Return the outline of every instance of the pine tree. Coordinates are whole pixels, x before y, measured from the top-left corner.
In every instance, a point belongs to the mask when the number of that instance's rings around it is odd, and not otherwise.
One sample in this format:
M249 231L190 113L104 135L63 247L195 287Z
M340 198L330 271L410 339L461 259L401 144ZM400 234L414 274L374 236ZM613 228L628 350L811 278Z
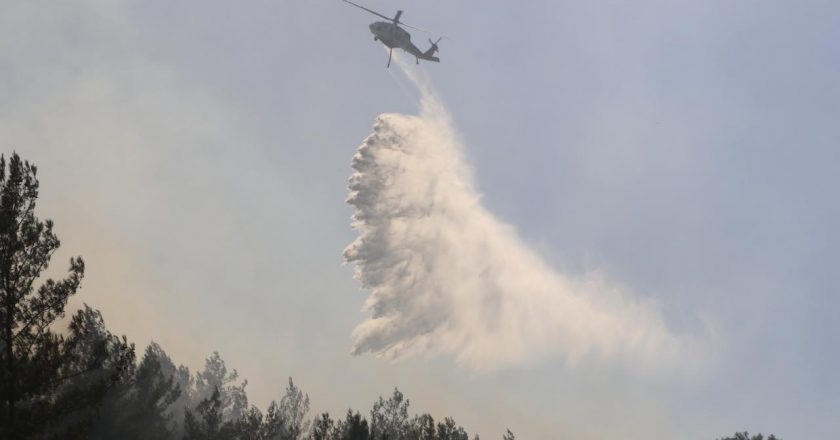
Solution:
M409 402L399 390L395 388L392 396L387 401L380 397L371 410L371 435L374 439L381 440L400 440L405 437L409 429L409 417L408 412Z
M457 426L456 422L451 417L446 417L443 423L438 423L437 428L437 440L469 440L469 436L465 431L463 427Z
M186 411L184 427L185 431L183 440L229 440L235 438L235 422L231 421L224 421L223 416L223 405L220 393L217 388L208 398L201 401L196 408L196 412Z
M235 384L239 377L237 370L229 372L224 361L217 351L212 356L206 359L204 370L196 374L195 381L196 396L198 401L209 398L215 391L220 394L222 420L226 422L237 420L243 416L248 408L247 395L245 391L247 380L243 380L241 384Z
M84 273L84 261L80 258L71 258L68 277L57 281L49 278L36 288L35 284L60 245L51 220L39 221L34 212L39 192L37 168L13 154L8 163L8 172L5 158L0 156L0 392L2 396L2 413L0 417L0 438L42 438L59 435L65 438L79 437L90 424L92 411L106 390L125 373L125 369L133 362L133 346L106 332L99 313L87 307L75 315L71 321L69 335L63 336L51 331L50 326L63 315L69 297L78 292Z
M434 418L429 414L423 414L415 417L412 421L411 426L411 438L419 440L437 440L435 424Z
M302 439L308 430L310 422L306 417L310 407L309 397L300 390L293 382L290 376L287 389L280 402L279 409L279 418L283 423L287 434L281 437L285 440L297 440Z
M353 412L349 408L344 421L338 423L337 430L339 432L338 439L341 440L369 440L372 438L370 432L367 420L358 412Z
M751 437L748 432L737 432L731 437L726 437L719 440L765 440L764 436L762 434L758 434ZM765 439L768 440L780 440L772 434Z
M320 417L316 418L312 424L312 429L309 436L309 440L333 440L336 438L335 433L335 421L330 417L329 413L325 412Z
M91 434L91 439L141 439L156 438L163 439L173 437L170 429L171 417L168 410L180 395L181 391L173 376L162 372L161 359L166 356L158 344L153 342L147 348L143 358L137 368L132 368L126 378L108 394L102 403L97 420L93 427Z

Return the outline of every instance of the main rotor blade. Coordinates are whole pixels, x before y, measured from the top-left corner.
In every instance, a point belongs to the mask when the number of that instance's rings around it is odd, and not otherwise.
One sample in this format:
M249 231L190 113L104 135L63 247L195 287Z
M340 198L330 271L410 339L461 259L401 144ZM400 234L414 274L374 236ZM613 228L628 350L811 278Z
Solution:
M436 34L436 33L431 31L420 28L402 23L404 22L397 21L397 24L409 28L426 33L431 34Z
M342 0L347 3L348 3L373 14L383 18L389 21L394 21L393 17L388 17L365 7L347 0Z
M373 14L387 20L399 25L422 32L427 33L433 35L441 35L441 34L428 30L406 24L403 22L399 21L400 16L402 11L398 11L397 17L389 17L355 3L348 0L341 0Z
M425 29L405 24L405 23L401 22L397 22L399 25L416 30L422 32L432 35L437 35L441 36L441 38L445 37L448 38L448 37L439 33L435 32Z

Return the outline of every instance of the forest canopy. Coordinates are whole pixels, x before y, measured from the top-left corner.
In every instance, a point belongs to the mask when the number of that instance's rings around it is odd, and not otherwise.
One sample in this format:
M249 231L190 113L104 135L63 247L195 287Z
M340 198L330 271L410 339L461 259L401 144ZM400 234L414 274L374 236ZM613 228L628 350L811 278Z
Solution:
M451 417L436 419L430 414L411 414L409 399L397 388L386 398L380 397L366 414L350 409L336 417L328 413L310 414L310 398L290 379L282 395L263 410L249 403L246 390L248 383L215 352L206 359L203 368L193 373L188 367L176 364L157 343L152 342L139 357L133 343L108 331L101 313L88 305L72 313L66 329L57 327L59 320L65 316L68 299L79 292L86 271L82 257L72 257L62 279L42 278L60 244L51 220L41 220L34 214L39 192L37 167L12 154L8 161L0 156L0 393L3 407L0 416L0 439L132 439L379 440L478 440L478 434L472 436ZM722 440L763 440L761 435L750 437L745 432ZM509 429L502 436L503 440L516 440Z

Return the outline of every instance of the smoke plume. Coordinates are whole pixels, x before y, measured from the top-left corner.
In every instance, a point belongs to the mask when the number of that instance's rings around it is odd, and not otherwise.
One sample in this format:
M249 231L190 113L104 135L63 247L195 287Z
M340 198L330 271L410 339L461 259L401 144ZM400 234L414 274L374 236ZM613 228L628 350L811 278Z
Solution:
M344 250L344 259L355 266L355 275L370 295L362 308L370 316L355 329L353 354L372 353L393 359L413 355L452 354L458 363L479 372L522 364L541 357L559 355L572 364L588 356L603 359L624 358L647 365L671 364L680 357L686 341L671 334L656 305L643 301L591 274L560 273L548 265L518 237L516 230L489 212L483 205L448 114L427 81L403 66L404 71L421 91L421 115L382 114L376 119L371 136L364 140L353 158L348 203L355 207L354 226L360 236Z

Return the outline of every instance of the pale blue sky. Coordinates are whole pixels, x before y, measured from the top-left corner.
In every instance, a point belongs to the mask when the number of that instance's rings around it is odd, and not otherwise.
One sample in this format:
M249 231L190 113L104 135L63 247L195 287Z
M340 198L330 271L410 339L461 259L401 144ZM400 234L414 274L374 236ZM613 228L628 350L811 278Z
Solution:
M450 416L487 438L497 438L507 425L523 438L664 438L709 439L739 430L774 432L786 439L840 437L840 342L838 249L840 126L840 4L830 1L616 1L588 2L366 1L367 5L388 15L401 8L407 23L444 32L439 64L421 64L439 90L465 143L487 208L509 223L557 268L596 267L640 296L660 302L671 328L691 333L712 319L724 343L709 372L690 380L641 375L611 364L575 369L554 361L477 376L442 358L390 363L368 357L350 358L350 332L365 316L358 312L366 296L341 261L341 251L354 237L345 200L350 158L380 112L416 112L410 85L397 72L384 70L387 55L366 29L373 17L337 1L10 1L0 4L0 146L6 155L14 149L40 166L43 191L40 215L54 219L64 246L60 259L81 253L90 267L79 300L101 308L109 325L141 345L157 339L176 360L195 368L214 349L249 380L249 394L259 406L278 396L291 374L312 397L314 409L341 413L348 405L365 411L376 397L399 385L420 411Z

